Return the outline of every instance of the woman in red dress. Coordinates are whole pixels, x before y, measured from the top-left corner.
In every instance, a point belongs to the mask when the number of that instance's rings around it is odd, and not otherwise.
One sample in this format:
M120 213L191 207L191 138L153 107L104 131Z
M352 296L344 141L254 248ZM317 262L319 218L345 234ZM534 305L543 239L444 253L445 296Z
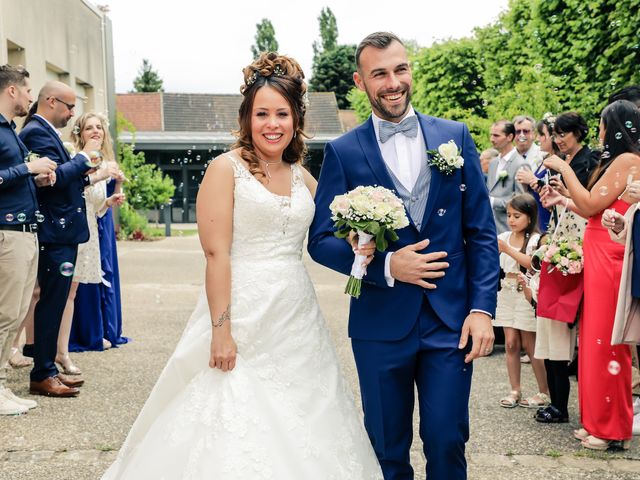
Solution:
M626 191L626 185L632 181L635 172L640 172L640 111L633 103L622 100L611 104L603 110L600 123L600 139L604 147L600 163L592 173L587 190L582 186L571 169L563 161L552 158L545 161L546 167L560 172L571 196L570 200L549 189L541 197L548 204L567 202L570 209L589 219L584 238L584 301L579 336L579 404L583 428L573 433L587 449L605 450L611 447L628 448L632 437L631 353L628 345L610 345L622 267L624 247L611 241L606 229L601 224L601 216L604 209L614 209L621 214L625 213L631 201Z

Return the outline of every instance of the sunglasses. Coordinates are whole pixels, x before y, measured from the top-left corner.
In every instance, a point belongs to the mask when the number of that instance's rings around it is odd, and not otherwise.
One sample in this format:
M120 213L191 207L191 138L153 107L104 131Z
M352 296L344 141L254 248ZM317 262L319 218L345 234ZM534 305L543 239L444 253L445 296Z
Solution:
M68 110L71 111L75 108L76 105L74 104L70 104L56 97L49 97L46 99L52 98L56 101L61 103L65 105Z
M532 131L533 130L525 129L517 129L516 132L517 135L523 134L526 135L530 134Z

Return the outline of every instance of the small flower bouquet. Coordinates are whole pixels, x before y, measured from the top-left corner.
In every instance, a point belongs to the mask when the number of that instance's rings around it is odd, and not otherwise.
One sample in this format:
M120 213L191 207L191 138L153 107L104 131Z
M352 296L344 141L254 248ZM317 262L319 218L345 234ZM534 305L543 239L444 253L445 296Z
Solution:
M549 274L555 269L565 275L579 274L583 270L583 255L582 240L563 237L550 240L535 253L542 261L549 264L547 270Z
M497 175L497 180L502 182L503 187L508 177L508 172L505 170L501 170Z
M429 165L435 167L442 173L446 175L452 175L456 169L460 169L464 164L464 159L461 155L461 151L452 139L448 142L440 145L437 150L427 150L429 161Z
M388 246L388 241L398 241L398 236L396 231L410 225L402 202L393 192L383 187L375 186L360 186L345 194L336 196L330 206L336 229L335 235L339 238L346 238L352 231L358 233L358 245L362 246L375 238L376 248L381 252L386 250ZM356 298L360 296L362 279L366 273L365 256L356 254L345 291L348 294Z

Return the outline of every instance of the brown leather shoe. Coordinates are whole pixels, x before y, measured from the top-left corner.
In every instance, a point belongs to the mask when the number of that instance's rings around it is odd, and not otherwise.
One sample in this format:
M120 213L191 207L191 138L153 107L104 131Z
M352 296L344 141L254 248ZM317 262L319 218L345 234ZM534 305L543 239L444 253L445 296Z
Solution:
M30 383L30 394L37 395L41 395L55 397L76 397L81 392L76 388L69 388L60 381L58 377L50 377L40 382L32 381Z
M57 376L61 383L62 383L66 386L72 388L76 388L80 387L84 384L84 380L80 378L74 377L60 373L59 372Z

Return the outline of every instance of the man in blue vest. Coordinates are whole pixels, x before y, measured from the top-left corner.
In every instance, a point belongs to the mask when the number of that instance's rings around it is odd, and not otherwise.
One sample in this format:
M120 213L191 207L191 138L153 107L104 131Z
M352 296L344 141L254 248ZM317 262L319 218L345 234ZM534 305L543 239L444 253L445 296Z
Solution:
M409 461L414 403L414 390L417 386L420 412L420 432L427 460L426 473L429 480L460 480L466 478L465 444L468 438L468 403L473 359L490 353L493 345L491 318L495 311L499 269L496 230L475 146L465 124L418 114L410 105L412 81L411 68L404 45L394 34L379 32L365 37L356 50L355 84L368 95L374 113L365 123L327 145L316 195L316 215L310 229L308 250L315 261L348 275L353 258L352 246L335 236L329 206L334 197L361 185L380 185L395 191L403 199L411 224L398 232L399 240L390 244L390 252L376 253L364 278L360 298L351 300L349 330L360 383L366 427L386 480L413 480L413 470ZM427 152L451 141L455 142L465 162L452 169L431 165Z
M0 415L18 415L38 406L34 401L17 397L6 385L6 364L19 323L26 314L36 279L38 257L37 220L39 216L36 194L36 182L44 186L55 180L56 163L47 158L29 158L29 151L15 132L14 118L26 116L32 100L28 71L22 66L0 65Z
M88 175L92 170L88 152L99 149L100 145L97 140L89 139L83 150L72 159L64 146L57 129L65 127L74 114L76 96L72 88L62 82L52 81L44 85L38 96L36 112L20 133L20 138L29 149L42 157L46 156L57 163L56 181L53 185L38 189L39 210L44 219L39 225L40 252L38 270L38 281L41 291L34 315L34 367L31 373L30 393L58 397L77 396L84 381L60 374L55 365L55 360L60 323L72 280L73 270L76 260L78 244L86 242L89 238L83 189L91 182Z

